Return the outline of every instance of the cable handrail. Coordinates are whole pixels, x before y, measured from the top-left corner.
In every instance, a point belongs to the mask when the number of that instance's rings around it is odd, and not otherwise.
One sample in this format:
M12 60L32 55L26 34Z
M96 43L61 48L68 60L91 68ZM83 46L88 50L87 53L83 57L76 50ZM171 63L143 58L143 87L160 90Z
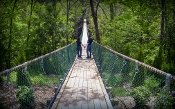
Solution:
M76 42L72 42L74 43L71 43L63 47L59 48L56 50L49 53L47 53L38 57L23 63L9 69L3 70L5 71L0 72L0 75L2 75L8 72L12 71L21 67L26 66L41 59L45 58L57 52L62 50L67 47L68 47Z

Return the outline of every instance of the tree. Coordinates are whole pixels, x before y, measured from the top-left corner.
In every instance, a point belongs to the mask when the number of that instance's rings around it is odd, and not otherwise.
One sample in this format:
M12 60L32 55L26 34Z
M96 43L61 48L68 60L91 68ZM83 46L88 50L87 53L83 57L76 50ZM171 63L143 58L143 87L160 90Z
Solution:
M163 48L165 45L164 46L165 36L165 23L166 19L165 21L166 17L166 4L165 0L161 0L160 6L161 14L161 19L160 17L161 21L160 24L161 22L160 33L160 43L158 55L156 56L154 62L154 66L159 69L161 69L163 58L162 60L163 56Z
M67 27L69 23L68 24L69 20L69 14L70 6L70 2L71 1L67 0ZM66 41L68 45L68 36L66 36Z
M31 36L30 29L31 25L31 21L34 7L34 3L37 1L31 0L30 3L30 13L28 23L28 27L27 32L28 30L27 34L26 43L26 51L25 49L26 54L25 52L27 58L29 58L29 56L27 55L29 55L28 51L29 53L29 48L28 43L29 45L29 39Z
M165 17L165 54L166 56L165 61L164 65L165 64L163 69L164 69L169 72L174 72L175 70L175 66L174 68L175 64L175 30L174 32L175 26L175 6L174 8L175 4L175 1L173 0L165 0L165 4L167 8L164 9L166 9L165 12L166 13L167 13ZM168 67L165 67L166 66Z
M96 8L94 8L94 4L93 0L90 0L90 4L91 10L92 15L95 28L95 33L97 42L101 43L100 42L100 38L98 26L98 19L97 14L98 8L100 1L101 0L98 0L96 4Z
M11 48L12 44L11 46L12 42L12 34L13 30L12 32L13 28L13 21L14 15L14 11L16 7L17 0L14 0L13 6L11 11L10 22L9 35L8 49L8 57L7 64L7 68L11 68Z
M115 13L114 12L114 3L110 3L109 7L110 5L110 17L112 21L114 18Z

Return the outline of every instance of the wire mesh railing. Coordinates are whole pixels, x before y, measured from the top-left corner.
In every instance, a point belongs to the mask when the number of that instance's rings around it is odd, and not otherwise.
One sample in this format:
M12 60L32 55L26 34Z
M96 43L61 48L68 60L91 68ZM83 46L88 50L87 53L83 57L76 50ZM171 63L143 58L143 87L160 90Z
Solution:
M34 108L39 109L44 108L51 107L54 100L54 99L59 91L59 89L63 83L65 78L73 63L75 59L76 53L76 47L75 43L72 43L72 44L42 56L33 60L24 63L11 69L8 69L0 73L1 86L0 87L0 108L11 109L23 107L21 108Z
M173 77L169 74L157 69L143 63L114 51L95 42L93 45L93 56L97 65L99 71L107 91L112 104L114 108L119 109L145 109L143 108L152 109L162 109L166 108L168 109L172 109L174 101L174 99L172 95L170 95L174 92L175 88L174 86L175 86Z

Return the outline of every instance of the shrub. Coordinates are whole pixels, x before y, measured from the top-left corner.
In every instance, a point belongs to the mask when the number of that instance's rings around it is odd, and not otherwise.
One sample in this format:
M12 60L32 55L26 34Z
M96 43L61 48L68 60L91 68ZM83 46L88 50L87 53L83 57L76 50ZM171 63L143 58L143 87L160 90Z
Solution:
M133 98L134 98L136 105L136 107L143 108L144 108L145 105L148 101L150 96L150 92L147 88L143 86L138 86L140 87L136 87L130 92L132 93L130 93Z
M16 71L12 71L10 74L10 82L13 82L11 83L16 84L17 76L17 72Z
M124 89L126 88L120 87L113 87L112 90L112 95L117 96L126 96L128 94L126 90Z
M16 96L18 101L21 105L23 107L33 107L34 103L34 99L33 90L30 88L26 86L19 86L17 90L17 95Z
M3 81L3 77L0 76L0 86L4 85L3 84L4 79Z
M145 77L145 76L144 72L142 68L139 68L138 71L135 72L134 80L132 81L132 85L133 87L137 87L143 85Z
M160 84L153 76L149 76L144 82L144 86L149 90L150 90L151 93L156 94L160 89L159 88L159 84Z
M30 75L30 76L32 83L32 84L45 85L49 85L54 86L52 85L58 84L58 79L59 81L60 77L56 75L46 75L40 74L38 75Z
M170 92L166 89L162 90L158 95L155 103L155 109L173 109L174 98L171 96Z
M18 73L17 71L17 85L20 86L25 86L23 85L27 86L31 86L31 82L30 77L28 72L23 72L19 71Z

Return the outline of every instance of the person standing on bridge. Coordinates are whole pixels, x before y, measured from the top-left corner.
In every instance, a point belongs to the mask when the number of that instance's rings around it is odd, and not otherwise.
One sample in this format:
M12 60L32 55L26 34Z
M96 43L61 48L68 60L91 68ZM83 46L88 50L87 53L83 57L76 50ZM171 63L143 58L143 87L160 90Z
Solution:
M77 54L80 59L82 54L82 49L81 45L82 45L80 38L78 37L76 42L77 44Z
M87 58L91 58L91 52L92 44L93 40L91 36L89 36L87 43L87 48L86 50L87 54Z

